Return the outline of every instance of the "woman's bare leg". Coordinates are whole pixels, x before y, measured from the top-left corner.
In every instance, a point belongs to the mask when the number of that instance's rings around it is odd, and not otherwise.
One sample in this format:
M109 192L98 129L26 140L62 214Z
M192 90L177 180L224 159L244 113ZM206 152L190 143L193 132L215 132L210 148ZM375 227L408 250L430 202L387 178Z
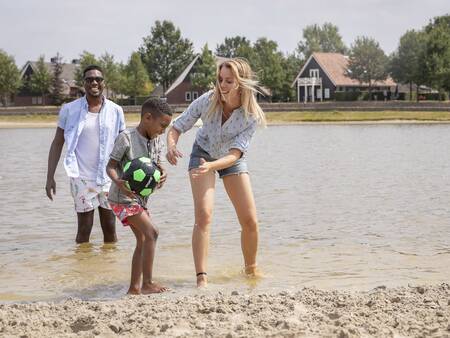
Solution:
M249 175L246 173L242 173L243 174L230 175L223 177L224 186L231 201L235 209L240 224L242 229L241 236L241 245L244 258L245 268L245 272L249 275L254 275L256 272L256 260L258 245L259 232L256 212L256 208Z
M206 174L194 177L190 173L190 178L195 210L195 222L193 230L192 239L193 254L196 272L197 274L201 272L206 272L207 268L207 260L209 244L209 238L210 226L212 218L214 198L215 188L215 172L208 172ZM202 287L207 286L207 276L203 274L197 276L197 287Z

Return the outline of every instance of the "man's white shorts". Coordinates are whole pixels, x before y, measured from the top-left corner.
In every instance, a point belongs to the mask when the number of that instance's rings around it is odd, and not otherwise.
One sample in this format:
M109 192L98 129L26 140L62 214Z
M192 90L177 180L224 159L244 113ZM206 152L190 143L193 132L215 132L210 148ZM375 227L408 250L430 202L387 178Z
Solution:
M75 208L76 212L79 213L88 212L97 208L100 207L111 210L107 199L109 190L111 183L107 183L101 186L96 184L96 182L79 178L70 177L70 187L72 196L74 200Z

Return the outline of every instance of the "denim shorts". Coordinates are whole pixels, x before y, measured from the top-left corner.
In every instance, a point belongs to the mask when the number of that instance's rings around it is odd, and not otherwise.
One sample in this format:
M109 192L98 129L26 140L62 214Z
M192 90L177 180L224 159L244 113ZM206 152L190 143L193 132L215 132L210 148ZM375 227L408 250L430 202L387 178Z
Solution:
M202 158L208 162L215 161L216 159L211 157L208 153L195 142L194 143L190 157L189 166L189 170L200 167L200 159ZM232 166L216 171L219 173L219 177L222 178L225 176L244 173L248 173L247 163L245 156L243 156L235 162Z

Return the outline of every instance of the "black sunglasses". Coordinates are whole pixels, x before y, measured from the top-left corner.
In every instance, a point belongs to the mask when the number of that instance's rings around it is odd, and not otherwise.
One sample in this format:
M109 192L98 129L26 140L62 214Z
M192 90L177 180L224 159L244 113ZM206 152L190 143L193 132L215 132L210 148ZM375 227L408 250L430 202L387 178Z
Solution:
M100 83L104 81L104 78L102 77L88 77L84 78L84 82L85 81L88 83L93 83L95 81L98 83Z

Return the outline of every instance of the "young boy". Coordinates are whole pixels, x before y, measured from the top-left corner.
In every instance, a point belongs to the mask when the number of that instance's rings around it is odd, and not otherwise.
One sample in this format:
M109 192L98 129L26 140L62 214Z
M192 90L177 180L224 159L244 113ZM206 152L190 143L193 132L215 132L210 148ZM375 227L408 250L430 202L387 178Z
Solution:
M128 294L144 294L164 292L167 288L152 281L152 272L156 242L158 235L158 231L152 221L146 207L148 198L139 197L125 186L125 181L121 179L123 166L132 159L143 156L150 158L159 165L162 173L158 189L162 186L166 178L166 172L160 167L163 144L161 136L169 125L172 117L172 113L167 103L157 99L149 99L142 104L140 124L135 128L123 131L117 137L107 165L106 171L112 182L108 198L111 207L114 213L120 220L124 226L129 225L136 238L136 246L133 256L131 270L131 280Z

